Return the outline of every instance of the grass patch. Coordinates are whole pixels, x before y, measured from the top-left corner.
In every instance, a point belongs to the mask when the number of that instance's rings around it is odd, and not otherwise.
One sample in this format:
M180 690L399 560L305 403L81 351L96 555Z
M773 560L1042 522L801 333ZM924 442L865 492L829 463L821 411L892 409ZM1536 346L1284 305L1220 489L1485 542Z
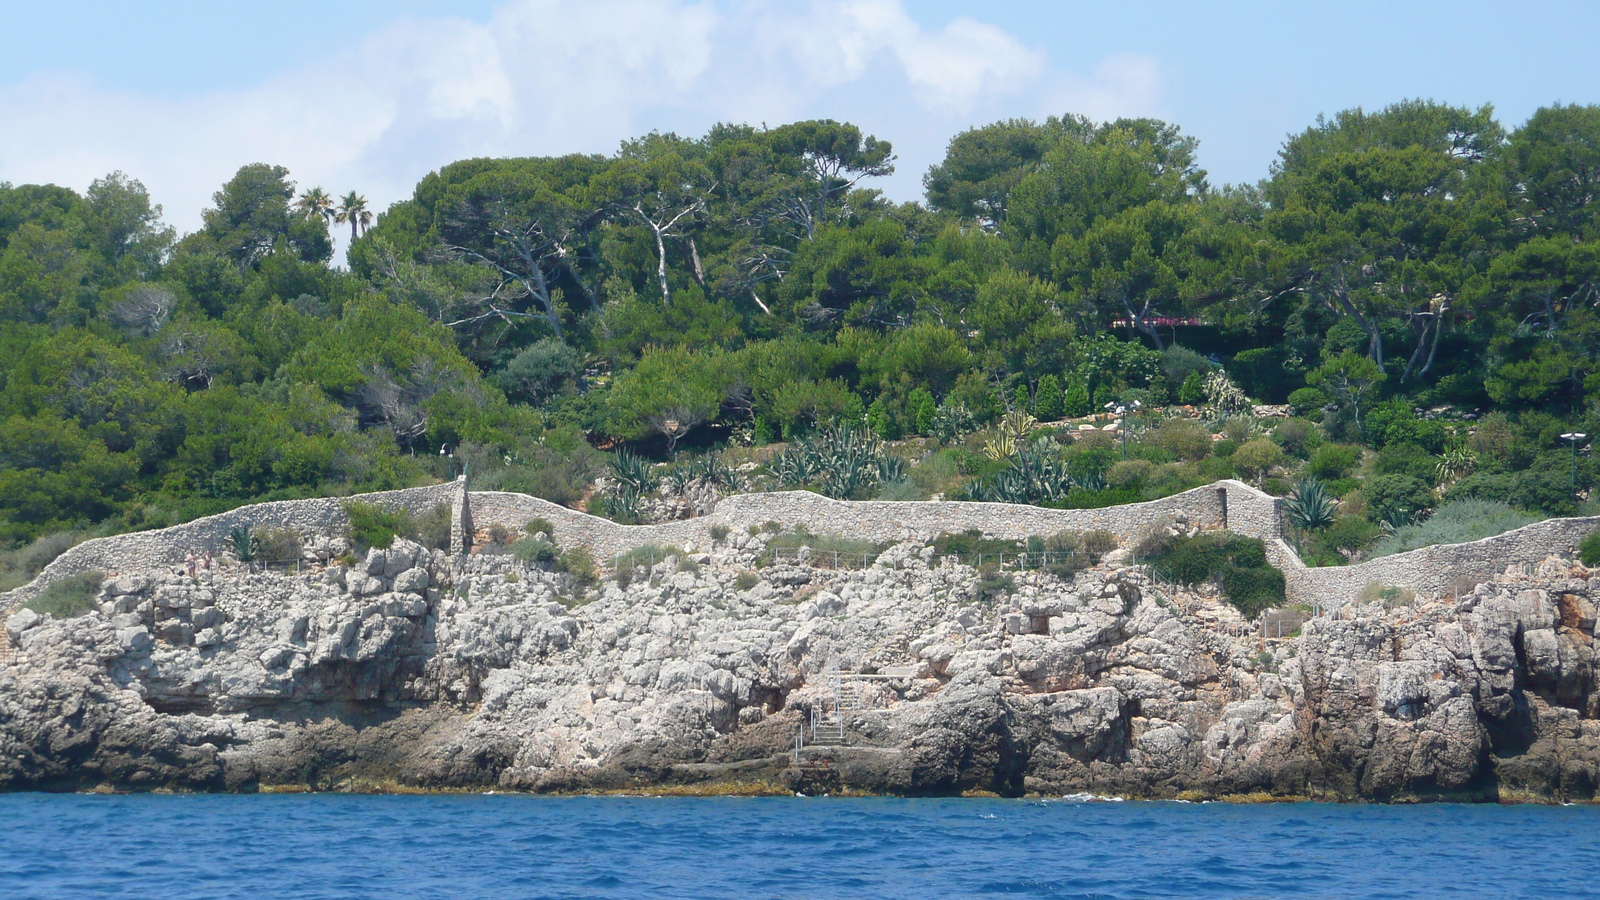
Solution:
M32 600L24 604L24 608L60 619L72 618L90 611L96 607L95 600L104 581L103 573L96 572L84 572L65 577L51 583Z
M1368 582L1358 593L1356 602L1360 604L1378 604L1387 609L1411 605L1415 598L1415 592L1407 588L1378 582Z
M619 587L625 588L632 583L636 568L644 567L649 570L659 563L670 558L684 559L688 556L682 548L668 545L648 544L613 557L611 567Z
M1515 508L1503 502L1474 499L1460 499L1443 504L1423 523L1401 527L1378 541L1371 550L1368 558L1375 558L1429 546L1469 542L1501 534L1542 520L1543 516Z
M32 581L47 565L73 546L82 541L85 536L78 532L64 531L41 536L30 543L0 555L0 591L9 591Z
M772 565L783 550L785 556L791 555L787 551L796 551L802 548L810 548L813 562L825 562L832 566L837 555L837 568L865 568L884 550L883 546L866 540L850 538L837 535L815 535L801 528L795 531L777 534L768 541L759 561L762 566Z
M1014 555L1023 552L1023 545L1021 541L986 538L981 531L972 529L958 533L943 533L931 543L939 557L954 555L965 561L978 559L982 556Z

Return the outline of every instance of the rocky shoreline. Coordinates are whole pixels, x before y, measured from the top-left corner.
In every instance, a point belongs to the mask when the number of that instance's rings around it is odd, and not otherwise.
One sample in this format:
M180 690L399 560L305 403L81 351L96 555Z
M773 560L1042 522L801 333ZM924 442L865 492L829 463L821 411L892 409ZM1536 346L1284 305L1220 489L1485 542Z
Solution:
M1265 638L1213 592L1155 584L1144 570L1115 560L1069 576L1019 571L1008 580L938 559L920 542L898 544L858 571L758 563L762 538L739 536L589 585L497 555L455 559L401 540L356 562L294 574L123 574L105 583L97 610L63 622L20 611L5 625L17 658L0 667L0 789L152 791L523 791L557 793L802 793L1061 795L1077 793L1171 799L1590 801L1600 783L1600 701L1595 682L1593 571L1553 557L1532 573L1509 572L1462 595L1392 609L1362 605L1307 621L1298 635ZM842 720L842 744L828 740L828 727Z

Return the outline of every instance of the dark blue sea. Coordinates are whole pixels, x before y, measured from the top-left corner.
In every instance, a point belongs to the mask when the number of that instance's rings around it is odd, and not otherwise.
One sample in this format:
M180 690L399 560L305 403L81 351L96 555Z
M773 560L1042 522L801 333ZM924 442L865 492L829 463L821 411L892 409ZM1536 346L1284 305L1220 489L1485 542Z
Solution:
M347 898L948 898L1004 896L1079 898L1587 898L1600 897L1600 807L1248 805L944 799L674 799L499 796L113 796L14 794L0 797L0 898L246 898L252 900Z

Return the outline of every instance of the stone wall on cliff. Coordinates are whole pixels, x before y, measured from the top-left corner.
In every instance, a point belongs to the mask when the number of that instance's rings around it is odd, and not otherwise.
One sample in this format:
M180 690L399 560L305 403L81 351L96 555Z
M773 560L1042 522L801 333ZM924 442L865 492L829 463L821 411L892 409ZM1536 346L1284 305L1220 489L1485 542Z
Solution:
M1342 567L1307 568L1288 542L1281 500L1239 481L1227 480L1154 501L1090 510L1057 510L1023 505L953 501L840 501L801 491L742 494L723 498L708 515L653 525L627 526L519 493L467 491L465 481L340 499L331 498L258 504L166 529L95 539L74 547L46 568L33 583L10 593L11 604L29 599L51 581L86 570L112 574L178 565L189 552L224 551L229 531L236 526L292 527L308 537L344 531L348 520L343 508L348 498L421 512L443 502L452 505L452 553L459 556L470 550L476 532L499 526L517 533L533 518L551 521L561 547L586 547L600 560L646 545L708 547L715 527L739 533L775 522L785 527L876 542L927 541L943 533L977 530L993 538L1022 539L1068 531L1109 530L1128 544L1152 526L1179 520L1201 528L1221 527L1265 541L1271 562L1284 571L1289 599L1334 607L1353 601L1368 583L1404 587L1429 596L1449 594L1462 584L1489 577L1511 565L1536 564L1551 554L1568 554L1584 536L1600 527L1600 517L1553 519L1471 543L1435 546Z
M108 575L153 570L181 565L190 553L220 555L228 549L229 535L234 528L280 527L294 529L306 537L343 533L350 522L344 506L351 501L371 503L421 514L442 503L460 507L463 483L459 482L338 498L322 498L254 504L163 529L91 539L71 548L47 566L34 581L9 593L9 606L30 599L51 582L89 570Z

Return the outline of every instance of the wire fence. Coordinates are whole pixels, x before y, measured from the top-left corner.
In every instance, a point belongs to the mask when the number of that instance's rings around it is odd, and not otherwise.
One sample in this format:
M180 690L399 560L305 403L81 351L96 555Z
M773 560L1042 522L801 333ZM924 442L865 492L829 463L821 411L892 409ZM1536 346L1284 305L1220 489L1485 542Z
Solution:
M937 565L967 565L977 568L1009 568L1026 570L1047 569L1057 567L1088 568L1088 560L1082 552L1063 552L1041 551L1036 552L956 554L939 555L930 561ZM773 564L807 565L816 568L841 569L858 569L870 567L882 554L878 552L845 551L804 547L794 548L775 548L770 551Z

